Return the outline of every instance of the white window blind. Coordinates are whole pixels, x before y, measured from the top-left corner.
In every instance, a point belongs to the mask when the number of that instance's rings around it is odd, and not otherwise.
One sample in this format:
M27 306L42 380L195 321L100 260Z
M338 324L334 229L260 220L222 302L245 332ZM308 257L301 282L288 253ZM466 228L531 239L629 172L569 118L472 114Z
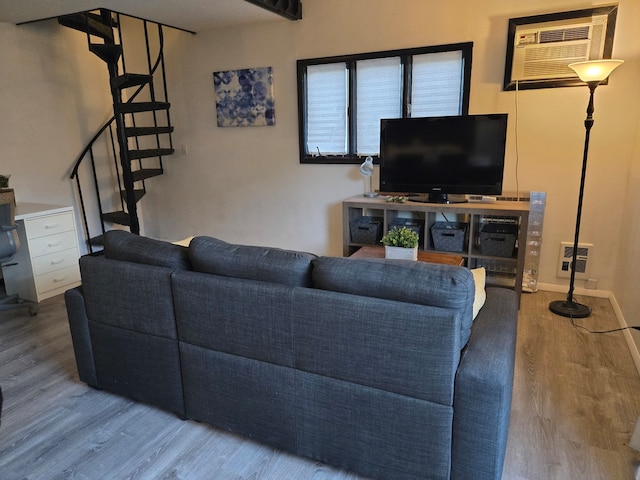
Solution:
M308 66L307 72L307 151L314 154L319 152L323 155L341 155L347 153L347 74L346 63L331 63L327 64Z
M462 102L463 63L461 51L450 51L452 52L432 53L413 56L412 85L410 117L416 117L443 116L448 115L460 115Z
M377 59L358 61L356 65L356 151L357 155L375 155L379 154L380 134L380 118L397 118L402 116L402 70L400 57L390 57Z

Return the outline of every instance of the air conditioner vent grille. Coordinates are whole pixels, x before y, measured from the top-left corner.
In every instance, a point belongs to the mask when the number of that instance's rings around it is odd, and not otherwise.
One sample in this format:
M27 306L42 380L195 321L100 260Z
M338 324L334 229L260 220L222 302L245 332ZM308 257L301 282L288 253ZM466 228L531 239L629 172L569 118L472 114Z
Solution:
M589 34L590 26L584 26L562 29L548 30L540 32L540 43L547 43L568 41L577 40L589 40Z
M568 44L552 45L548 44L527 48L524 57L524 61L522 67L522 75L524 79L546 77L564 77L573 75L573 71L568 68L568 64L575 62L587 60L589 53L589 44L585 41Z
M575 58L584 59L588 53L588 42L582 42L580 43L559 45L555 46L546 46L538 48L528 48L525 53L525 62L531 62L550 59L571 59Z

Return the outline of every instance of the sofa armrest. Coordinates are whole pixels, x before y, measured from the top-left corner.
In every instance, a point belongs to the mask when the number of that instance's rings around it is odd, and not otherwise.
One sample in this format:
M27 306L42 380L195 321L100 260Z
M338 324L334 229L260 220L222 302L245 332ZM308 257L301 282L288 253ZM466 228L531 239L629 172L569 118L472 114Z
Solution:
M501 479L509 426L514 370L518 312L516 294L511 290L500 288L488 288L486 303L474 321L469 342L461 360L455 382L451 479Z
M65 301L77 367L80 380L97 389L97 380L93 353L89 331L88 323L88 319L85 307L84 297L81 286L65 292Z

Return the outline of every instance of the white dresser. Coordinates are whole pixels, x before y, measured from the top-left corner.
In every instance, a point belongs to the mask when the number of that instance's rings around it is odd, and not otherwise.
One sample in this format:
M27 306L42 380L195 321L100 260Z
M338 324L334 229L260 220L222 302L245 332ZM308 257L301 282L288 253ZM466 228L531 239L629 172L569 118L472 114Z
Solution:
M2 270L7 294L19 294L22 299L38 302L59 294L80 284L78 236L76 229L73 207L31 203L17 203L16 208L16 222L19 226L18 231L20 242L20 248L13 260L5 265Z

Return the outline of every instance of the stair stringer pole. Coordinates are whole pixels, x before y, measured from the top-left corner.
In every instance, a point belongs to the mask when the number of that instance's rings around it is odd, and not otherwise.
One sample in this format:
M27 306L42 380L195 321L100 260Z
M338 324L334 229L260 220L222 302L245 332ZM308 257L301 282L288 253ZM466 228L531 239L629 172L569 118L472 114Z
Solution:
M126 128L125 113L119 111L118 106L122 104L122 91L110 81L116 122L116 135L119 146L120 162L122 170L123 182L125 190L125 201L130 223L129 227L131 232L138 235L140 233L140 229L137 211L137 204L135 196L133 173L131 167L131 162L129 157L128 140L125 129ZM110 80L117 78L119 74L117 62L107 62ZM111 19L111 12L103 9L101 13L105 22L108 20L110 25ZM106 14L109 17L105 18Z

